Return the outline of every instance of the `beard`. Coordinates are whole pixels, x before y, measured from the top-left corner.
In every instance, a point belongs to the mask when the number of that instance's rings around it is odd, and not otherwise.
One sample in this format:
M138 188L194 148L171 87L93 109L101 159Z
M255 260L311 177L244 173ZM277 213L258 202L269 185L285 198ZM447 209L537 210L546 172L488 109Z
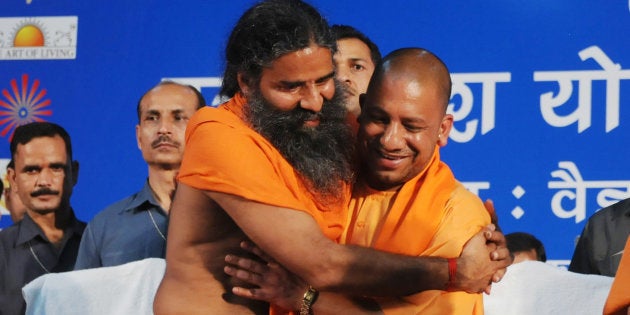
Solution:
M282 111L278 110L262 96L258 89L248 100L248 105L245 110L247 119L254 129L274 145L288 162L293 166L308 188L316 192L322 197L332 197L336 199L343 195L342 182L351 183L354 179L353 161L355 146L355 139L350 127L346 122L347 111L344 103L343 88L336 81L336 92L332 99L328 100L324 99L321 111L317 113L302 108L298 105L295 109L288 111ZM319 118L320 123L315 127L305 127L304 122L315 117Z

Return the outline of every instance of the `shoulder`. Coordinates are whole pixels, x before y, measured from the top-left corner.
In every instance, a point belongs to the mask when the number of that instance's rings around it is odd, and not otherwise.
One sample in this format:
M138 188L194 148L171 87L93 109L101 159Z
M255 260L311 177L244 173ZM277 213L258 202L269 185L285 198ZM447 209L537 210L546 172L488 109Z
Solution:
M0 248L7 248L12 245L15 241L17 237L19 229L20 222L19 222L0 230Z
M97 213L97 214L89 223L91 226L112 221L114 221L123 216L126 211L134 208L133 203L137 199L139 192L133 194L115 202L107 206L102 210Z
M455 187L451 193L449 200L449 202L458 205L465 204L465 205L479 209L483 209L485 212L485 208L481 199L476 195L468 190L461 182L457 181Z
M614 220L618 218L626 217L630 218L630 198L618 202L607 207L600 209L589 218L589 224L595 224L604 223L608 221Z
M188 124L186 134L192 134L209 128L214 129L229 128L227 129L237 128L245 126L244 121L235 114L223 108L205 107L198 110L191 118Z
M481 199L476 195L468 190L464 185L457 181L455 187L451 193L446 206L447 210L450 215L460 216L464 216L468 218L468 220L473 219L478 220L481 222L490 222L490 216Z

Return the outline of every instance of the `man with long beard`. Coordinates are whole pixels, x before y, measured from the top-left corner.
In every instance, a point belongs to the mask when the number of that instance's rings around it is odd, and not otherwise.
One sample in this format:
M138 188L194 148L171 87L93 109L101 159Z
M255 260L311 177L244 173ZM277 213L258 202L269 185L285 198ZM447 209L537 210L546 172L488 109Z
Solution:
M280 263L312 286L305 294L301 311L308 314L317 293L313 288L329 291L342 291L352 295L401 296L429 289L444 289L449 282L448 261L442 258L407 257L354 246L344 246L336 244L345 224L351 184L354 178L352 164L353 150L351 132L345 121L345 112L335 97L333 54L335 50L335 42L327 23L313 7L300 1L280 0L257 3L238 20L225 49L227 62L221 94L232 98L218 108L203 108L189 122L186 133L186 147L178 178L179 182L171 210L166 254L167 268L154 302L154 314L264 314L269 312L268 304L237 297L230 292L234 284L223 272L225 254L243 254L238 244L247 237ZM496 272L508 265L506 260L493 261L485 245L486 237L481 231L470 243L483 244L457 258L457 277L450 280L454 289L478 292L486 288ZM501 259L509 255L505 248L491 253Z
M361 157L361 167L349 207L349 217L347 229L342 236L342 242L412 256L449 257L453 268L467 241L491 221L482 201L456 180L450 169L440 158L440 148L446 145L454 117L446 112L451 90L450 74L445 64L431 52L420 48L405 48L396 50L385 56L374 72L367 93L362 96L357 147ZM474 292L460 292L447 285L447 290L438 288L406 296L369 298L326 293L321 295L313 306L315 314L484 314L482 295ZM234 288L234 292L242 296L269 301L288 309L300 309L303 291L309 285L285 273L280 267L254 247L251 252L257 253L266 264L244 258L228 259L233 265L225 269L227 273L257 286L253 289Z

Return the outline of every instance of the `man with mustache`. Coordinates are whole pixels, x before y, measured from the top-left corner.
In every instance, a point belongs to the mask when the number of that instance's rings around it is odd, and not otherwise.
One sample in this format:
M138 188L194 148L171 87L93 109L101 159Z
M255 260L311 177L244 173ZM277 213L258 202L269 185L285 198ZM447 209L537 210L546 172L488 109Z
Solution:
M46 122L34 122L16 128L10 146L13 164L7 171L12 185L27 210L22 220L0 232L0 303L3 315L24 314L25 306L21 290L25 284L46 273L69 271L73 269L85 223L77 220L70 204L70 198L78 177L78 162L73 160L70 138L67 132L58 125Z
M444 289L449 280L447 259L434 257L409 257L381 252L367 248L337 244L345 224L351 183L354 179L352 134L345 122L346 112L335 91L333 56L335 49L335 40L326 21L315 8L301 1L277 0L259 2L245 12L233 29L226 47L226 66L221 94L232 98L218 108L205 108L198 111L189 122L186 133L186 148L170 215L165 274L154 300L154 314L268 314L268 304L236 297L230 290L236 285L223 271L225 254L241 254L240 242L248 237L279 262L315 288L330 291L342 291L357 295L376 295L401 296L429 289ZM476 255L463 255L458 260L458 277L453 284L454 289L476 291L485 289L497 270L505 267L506 261L491 261L484 234L478 234L475 239L483 244ZM308 314L316 292L310 287L300 309ZM492 253L505 258L508 254L505 249Z
M197 109L205 106L205 98L193 87L167 81L163 81L153 87L142 96L137 104L138 123L136 127L136 135L138 146L148 167L148 178L140 191L107 207L93 218L88 224L82 240L75 269L81 269L119 265L129 262L152 257L164 257L166 242L167 216L171 203L171 197L175 189L175 177L179 169L184 149L184 132L189 119Z

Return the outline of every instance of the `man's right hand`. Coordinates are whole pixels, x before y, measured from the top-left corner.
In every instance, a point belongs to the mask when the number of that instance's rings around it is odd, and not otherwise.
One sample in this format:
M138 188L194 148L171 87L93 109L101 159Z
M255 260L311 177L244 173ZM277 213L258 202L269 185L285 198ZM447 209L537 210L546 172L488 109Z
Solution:
M471 293L477 293L484 292L489 294L492 282L499 282L505 273L507 267L511 264L513 259L507 247L504 235L500 232L495 230L495 225L489 225L470 239L464 247L461 255L457 261L457 272L454 283L450 287L455 290L465 291Z

